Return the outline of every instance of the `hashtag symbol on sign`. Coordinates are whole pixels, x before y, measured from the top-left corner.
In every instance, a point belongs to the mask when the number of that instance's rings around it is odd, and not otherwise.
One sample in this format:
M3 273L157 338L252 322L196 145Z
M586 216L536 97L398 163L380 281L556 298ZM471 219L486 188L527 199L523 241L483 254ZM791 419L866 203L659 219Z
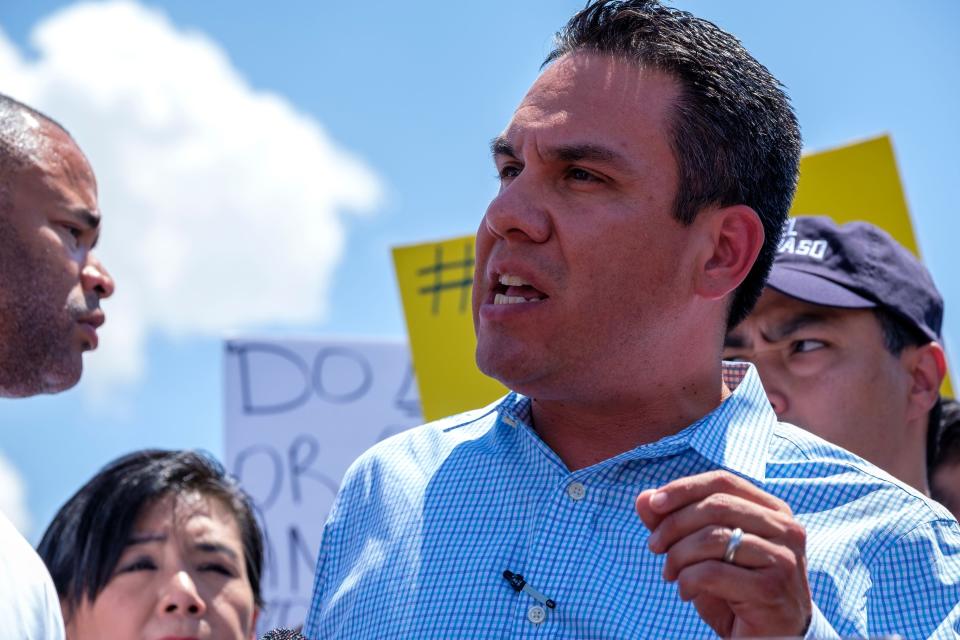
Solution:
M432 296L432 315L438 315L440 311L440 303L442 295L445 291L459 291L459 312L464 313L467 308L469 294L473 281L473 268L475 263L471 244L465 243L463 250L463 258L444 261L443 246L435 245L435 256L433 264L418 269L417 275L421 277L432 276L432 284L420 287L418 291L421 295L427 295ZM444 276L451 276L456 279L448 279Z

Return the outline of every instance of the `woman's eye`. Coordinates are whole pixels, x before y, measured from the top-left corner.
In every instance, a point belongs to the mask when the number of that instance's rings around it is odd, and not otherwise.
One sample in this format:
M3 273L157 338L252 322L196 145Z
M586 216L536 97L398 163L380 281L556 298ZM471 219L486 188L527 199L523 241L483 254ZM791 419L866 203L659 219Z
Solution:
M220 563L213 562L211 563L207 563L200 565L199 569L202 571L210 571L230 577L235 577L234 571L229 567Z
M794 353L806 353L826 347L826 343L818 340L799 340L794 343L793 350Z

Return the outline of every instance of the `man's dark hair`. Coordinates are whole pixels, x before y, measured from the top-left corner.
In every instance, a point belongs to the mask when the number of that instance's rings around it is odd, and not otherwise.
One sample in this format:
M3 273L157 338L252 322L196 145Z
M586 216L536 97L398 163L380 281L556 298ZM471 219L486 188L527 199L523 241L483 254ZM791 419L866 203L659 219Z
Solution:
M221 501L235 516L240 533L247 575L258 607L263 604L260 582L263 566L264 542L251 500L227 474L221 464L207 454L193 451L142 450L123 456L103 468L62 506L47 529L38 547L38 552L49 570L67 617L86 600L92 603L108 583L125 548L137 520L146 509L166 497L195 492Z
M899 356L905 348L925 345L931 342L930 338L906 319L883 307L874 307L873 312L880 326L884 343L886 350L894 356ZM934 463L937 458L940 439L942 402L939 398L928 414L928 425L926 437L926 456L928 477L932 476Z
M939 446L936 458L931 470L931 477L934 469L942 464L960 464L960 404L954 399L942 399L941 407Z
M749 314L762 292L796 188L801 146L798 123L781 84L743 48L739 41L710 22L651 0L597 0L575 15L557 35L555 48L546 58L544 66L571 52L584 51L613 56L669 74L679 81L681 88L671 127L672 146L679 170L679 187L674 206L674 215L683 224L691 224L700 210L707 205L729 206L742 203L755 210L763 224L766 239L752 270L734 294L728 317L728 328L733 327Z

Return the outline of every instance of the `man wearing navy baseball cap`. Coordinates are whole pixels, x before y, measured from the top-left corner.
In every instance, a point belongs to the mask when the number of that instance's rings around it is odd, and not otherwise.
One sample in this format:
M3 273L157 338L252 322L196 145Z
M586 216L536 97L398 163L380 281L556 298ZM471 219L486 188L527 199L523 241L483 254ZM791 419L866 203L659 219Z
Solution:
M764 292L752 314L728 333L723 358L752 361L757 367L771 404L781 420L801 426L871 462L924 493L929 494L927 467L935 452L939 409L939 388L947 370L940 335L944 303L929 274L916 257L884 231L864 221L838 225L826 216L794 217L788 221Z

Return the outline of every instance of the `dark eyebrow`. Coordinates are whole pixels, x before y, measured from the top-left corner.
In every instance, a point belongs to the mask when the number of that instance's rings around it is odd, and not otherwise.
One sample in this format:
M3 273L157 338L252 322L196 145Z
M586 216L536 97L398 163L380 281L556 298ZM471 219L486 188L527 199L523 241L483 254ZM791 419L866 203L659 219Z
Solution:
M800 330L814 325L829 324L832 318L829 314L808 312L795 315L789 318L784 322L776 326L772 330L760 332L764 340L769 343L777 342L786 338ZM750 341L741 336L731 332L725 336L723 348L740 349L751 347Z
M607 163L613 165L624 166L628 165L627 159L622 155L606 147L588 143L583 144L565 145L547 150L547 155L558 160L568 162L575 162L583 160L589 160ZM501 135L491 140L490 147L492 155L496 156L500 155L514 158L518 157L512 144Z
M195 545L196 550L197 549L204 552L221 553L235 560L237 559L237 553L232 549L222 544L210 542L200 542Z
M222 553L235 560L238 558L237 553L232 549L225 545L214 542L196 542L194 548L203 552L218 553ZM164 542L167 538L166 534L158 533L149 533L130 536L126 546L131 546L156 542Z
M498 136L490 141L490 148L492 156L505 155L515 159L517 157L513 146L508 142L504 136Z
M126 546L130 546L155 542L162 542L166 540L166 535L161 533L148 533L146 534L141 534L131 535L126 544Z
M573 162L584 160L591 160L614 164L625 164L626 160L623 156L608 148L597 145L589 144L581 144L579 145L565 145L552 150L551 154L564 161Z
M769 342L774 342L782 340L801 329L806 328L812 325L825 324L829 322L830 318L824 314L816 313L802 313L788 319L788 320L777 326L770 332L762 334L765 340Z
M93 230L98 229L101 220L100 216L87 209L74 209L69 212L73 217L81 222L86 226Z

